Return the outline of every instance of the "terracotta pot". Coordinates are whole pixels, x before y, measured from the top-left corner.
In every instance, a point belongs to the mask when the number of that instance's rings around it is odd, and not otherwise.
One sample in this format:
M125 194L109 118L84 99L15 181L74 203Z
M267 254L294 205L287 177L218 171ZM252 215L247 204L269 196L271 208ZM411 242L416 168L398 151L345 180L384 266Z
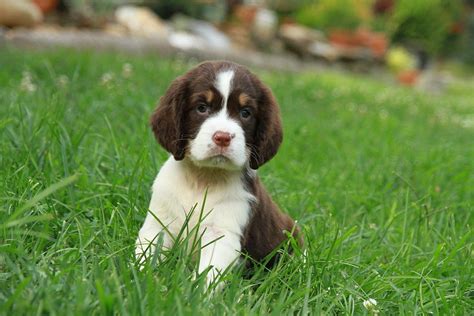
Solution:
M330 42L336 45L353 47L356 46L362 46L360 42L360 39L356 37L354 32L349 30L332 30L329 34L329 38Z
M375 57L382 57L385 53L387 49L388 43L386 36L382 33L377 33L364 29L358 29L357 31L341 30L335 30L331 31L329 35L329 39L332 44L349 48L362 47L369 48Z
M359 40L360 43L365 47L369 48L372 52L374 56L378 57L382 57L385 53L387 49L388 45L388 41L385 35L386 34L373 32L369 30L365 29L358 29L355 35Z
M383 35L377 35L372 38L370 44L370 48L375 56L380 57L381 57L386 53L388 46L388 42L387 38Z
M39 8L43 13L49 12L55 10L58 5L58 0L33 0L33 1Z
M397 76L397 78L400 83L404 85L411 86L415 85L420 74L420 72L416 70L408 70L400 72Z

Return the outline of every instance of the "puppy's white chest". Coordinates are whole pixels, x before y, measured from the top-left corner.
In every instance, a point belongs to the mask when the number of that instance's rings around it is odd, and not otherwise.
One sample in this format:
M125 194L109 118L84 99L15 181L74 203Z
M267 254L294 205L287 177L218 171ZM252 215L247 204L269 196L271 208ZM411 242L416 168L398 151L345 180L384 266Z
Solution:
M254 200L254 196L246 191L243 183L238 174L216 184L205 187L198 185L192 175L188 174L182 162L175 161L171 156L161 169L154 182L152 198L150 204L150 209L172 234L177 234L188 219L188 228L193 228L202 217L200 226L223 232L229 232L240 236L249 219L250 209L250 202Z

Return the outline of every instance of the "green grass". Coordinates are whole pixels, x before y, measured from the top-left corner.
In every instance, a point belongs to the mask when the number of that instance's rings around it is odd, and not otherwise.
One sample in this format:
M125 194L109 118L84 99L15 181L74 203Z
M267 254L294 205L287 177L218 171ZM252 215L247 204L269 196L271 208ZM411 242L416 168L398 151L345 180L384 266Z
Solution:
M273 90L282 108L285 141L276 157L258 171L277 204L299 221L305 235L307 255L304 261L301 254L285 257L275 269L245 279L239 269L226 273L226 289L211 296L203 292L203 278L193 279L194 263L178 249L159 264L137 272L132 254L136 236L147 211L152 180L168 155L156 144L148 125L149 115L171 80L193 65L178 58L173 60L149 56L137 57L67 51L26 53L11 49L0 50L0 313L5 315L170 314L320 314L369 314L362 302L373 297L381 314L472 314L474 295L473 261L474 143L474 90L468 85L455 87L442 96L429 96L384 84L366 77L333 73L299 74L257 72ZM33 92L22 91L21 84L24 70L28 72L37 89ZM124 62L133 66L133 72L128 78L121 75ZM112 79L104 83L104 73L112 73Z

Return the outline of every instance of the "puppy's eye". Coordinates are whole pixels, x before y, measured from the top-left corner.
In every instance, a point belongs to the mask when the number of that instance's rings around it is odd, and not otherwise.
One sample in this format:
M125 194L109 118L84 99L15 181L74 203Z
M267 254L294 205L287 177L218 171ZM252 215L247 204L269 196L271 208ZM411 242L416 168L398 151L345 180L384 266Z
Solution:
M210 110L209 105L208 105L204 103L200 103L197 107L196 109L198 113L203 114L207 114L209 111Z
M240 114L241 118L246 119L247 119L251 116L251 112L248 108L244 108L240 110Z

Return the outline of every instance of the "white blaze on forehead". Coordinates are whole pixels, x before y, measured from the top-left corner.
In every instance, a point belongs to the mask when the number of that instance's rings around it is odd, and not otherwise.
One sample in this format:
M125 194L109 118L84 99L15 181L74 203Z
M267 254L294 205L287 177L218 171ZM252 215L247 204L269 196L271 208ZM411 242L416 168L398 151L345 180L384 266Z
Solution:
M223 104L224 108L225 108L227 104L227 100L231 91L231 83L234 75L234 71L232 70L226 70L221 72L217 75L215 86L216 85L217 90L221 93L221 94L223 98Z

